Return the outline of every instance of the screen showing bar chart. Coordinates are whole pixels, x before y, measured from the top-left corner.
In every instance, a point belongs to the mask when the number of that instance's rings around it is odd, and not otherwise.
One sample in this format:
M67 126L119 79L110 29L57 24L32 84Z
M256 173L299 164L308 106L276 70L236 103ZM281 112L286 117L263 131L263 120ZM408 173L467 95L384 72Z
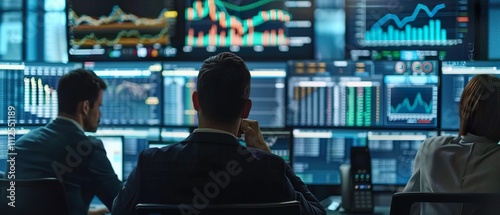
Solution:
M313 14L314 6L312 0L285 0L277 1L261 0L257 1L245 0L236 1L224 0L186 0L185 16L186 24L185 45L182 50L186 56L205 58L216 52L231 51L246 59L255 58L255 53L260 53L259 57L266 56L276 58L312 58L314 47L312 43L313 33Z
M67 4L68 8L67 19L68 27L69 56L71 60L130 60L167 58L175 57L177 51L173 41L175 39L178 13L175 0L160 0L128 1L123 0L113 1L92 0L84 1L69 0Z
M43 125L56 118L58 109L57 92L57 85L61 76L76 68L80 68L82 64L32 63L18 63L14 64L4 63L0 63L0 82L4 92L0 97L0 106L3 108L0 111L0 124L7 123L6 119L7 115L8 106L14 107L16 112L16 124L25 125Z
M107 84L107 88L104 92L103 97L103 104L101 108L102 115L100 120L102 125L159 125L161 117L161 105L160 101L161 97L161 64L153 62L135 62L131 63L103 62L85 62L84 67L93 70Z
M473 57L469 51L473 51L474 34L473 23L473 7L470 1L451 0L445 1L415 1L407 0L392 2L377 0L356 0L346 2L347 25L353 27L348 29L346 39L347 55L352 58L365 57L376 59L394 58L392 60L450 59L465 60ZM366 50L375 52L367 53Z
M284 63L269 63L265 62L255 63L246 63L251 73L250 98L252 101L252 108L248 118L259 121L259 125L271 128L284 127L285 123L285 92L286 72ZM194 126L198 124L197 113L192 104L191 96L196 89L196 85L198 73L201 63L185 62L171 62L163 64L164 105L164 124L167 126Z
M363 127L382 126L381 107L381 98L383 74L378 74L372 62L337 61L333 62L309 61L290 61L288 64L288 99L287 124L291 126L310 126Z

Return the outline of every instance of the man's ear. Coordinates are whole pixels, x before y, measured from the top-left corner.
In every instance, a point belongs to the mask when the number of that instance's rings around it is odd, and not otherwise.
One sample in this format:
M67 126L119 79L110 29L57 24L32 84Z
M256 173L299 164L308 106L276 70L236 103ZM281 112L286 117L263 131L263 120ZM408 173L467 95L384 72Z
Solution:
M194 91L192 95L192 100L194 109L197 111L199 111L199 99L197 91Z
M85 100L81 102L80 101L79 105L81 108L81 113L85 116L89 114L90 106L90 104L88 100Z
M241 118L248 118L252 105L252 103L251 99L246 99L245 102L241 115Z

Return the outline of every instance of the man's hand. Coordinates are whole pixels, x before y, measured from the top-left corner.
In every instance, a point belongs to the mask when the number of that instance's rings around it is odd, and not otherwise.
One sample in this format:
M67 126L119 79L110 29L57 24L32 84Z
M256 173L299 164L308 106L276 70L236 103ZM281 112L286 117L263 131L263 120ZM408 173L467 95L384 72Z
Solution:
M264 151L271 152L270 148L269 147L265 141L262 135L257 121L255 120L243 119L240 126L240 130L244 133L245 140L247 147L251 147L259 149Z

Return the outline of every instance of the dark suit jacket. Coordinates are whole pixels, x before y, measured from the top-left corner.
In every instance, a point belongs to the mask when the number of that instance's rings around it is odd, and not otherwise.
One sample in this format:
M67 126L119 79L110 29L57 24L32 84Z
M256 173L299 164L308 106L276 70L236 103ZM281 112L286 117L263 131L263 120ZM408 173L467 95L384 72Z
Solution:
M115 200L112 214L134 214L136 204L143 203L185 204L202 206L207 204L238 203L253 203L276 202L295 200L300 201L303 214L326 214L324 209L281 157L256 149L243 147L238 143L237 139L228 134L201 132L194 132L186 139L180 143L158 149L153 147L142 152L139 158L138 165L130 175L126 183Z
M16 143L15 147L16 157L16 179L28 179L50 177L54 177L62 179L64 183L69 203L71 214L77 215L87 214L89 205L93 197L97 195L102 202L111 210L112 202L120 189L121 184L108 159L102 142L96 138L87 136L72 123L63 119L56 119L45 126L34 130L20 138Z

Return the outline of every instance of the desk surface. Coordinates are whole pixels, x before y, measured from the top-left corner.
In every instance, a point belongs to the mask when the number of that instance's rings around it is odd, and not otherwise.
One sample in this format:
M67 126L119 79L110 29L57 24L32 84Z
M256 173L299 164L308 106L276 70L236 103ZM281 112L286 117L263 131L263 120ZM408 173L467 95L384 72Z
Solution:
M330 196L320 202L323 207L327 208L327 214L330 215L347 215L352 214L361 215L366 214L385 215L389 215L390 213L390 206L388 205L376 205L374 209L374 213L351 213L343 212L338 208L332 211L333 210L328 210L328 206L333 202L335 202L335 205L339 205L341 201L341 196Z
M390 207L388 206L375 206L373 215L389 215L390 213ZM351 214L359 215L370 214L370 215L373 213L350 213L340 212L339 210L333 211L331 211L327 210L327 215L347 215Z

